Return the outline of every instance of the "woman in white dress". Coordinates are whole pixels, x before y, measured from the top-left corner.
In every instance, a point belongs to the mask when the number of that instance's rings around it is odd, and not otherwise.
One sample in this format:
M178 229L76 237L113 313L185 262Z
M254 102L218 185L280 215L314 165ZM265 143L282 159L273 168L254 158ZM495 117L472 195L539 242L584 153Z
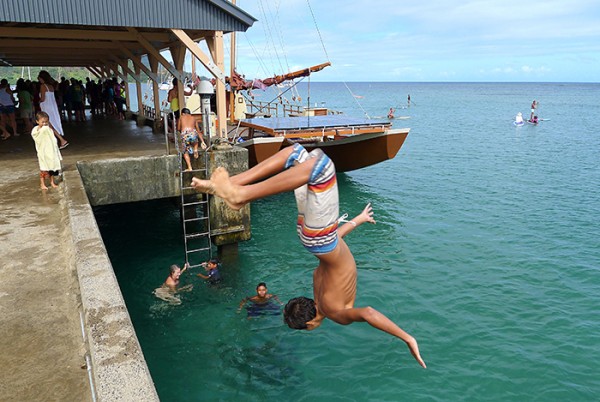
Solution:
M41 110L48 114L51 127L54 128L55 135L60 142L59 148L62 149L66 148L70 144L65 140L60 115L54 94L54 91L56 82L47 71L43 70L38 74L38 79L40 83L40 106Z

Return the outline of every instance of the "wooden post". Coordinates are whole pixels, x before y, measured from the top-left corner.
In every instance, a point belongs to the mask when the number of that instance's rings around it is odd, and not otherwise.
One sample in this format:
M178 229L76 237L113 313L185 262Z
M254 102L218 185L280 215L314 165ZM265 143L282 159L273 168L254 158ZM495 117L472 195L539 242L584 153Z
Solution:
M219 129L218 136L224 138L227 136L227 127L226 104L225 84L224 80L216 79L216 86L217 115L218 121ZM207 37L207 44L217 67L220 71L224 71L224 60L223 37L223 31L215 31L213 37Z

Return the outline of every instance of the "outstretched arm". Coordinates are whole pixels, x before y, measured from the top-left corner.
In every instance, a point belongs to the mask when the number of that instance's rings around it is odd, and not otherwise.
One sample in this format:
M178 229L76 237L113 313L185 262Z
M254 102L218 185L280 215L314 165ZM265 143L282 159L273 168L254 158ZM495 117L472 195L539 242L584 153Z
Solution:
M403 330L383 314L371 307L357 308L343 309L327 316L338 324L347 325L356 322L366 322L375 328L385 332L402 340L406 343L412 355L423 368L426 368L426 364L421 357L419 351L418 344L415 338Z
M373 217L373 213L372 208L370 203L368 203L362 212L350 221L346 223L342 226L338 228L338 235L342 238L351 232L357 227L361 225L366 222L370 223L375 224L376 222Z
M244 305L247 303L250 298L251 297L247 297L245 298L240 302L237 312L239 313Z

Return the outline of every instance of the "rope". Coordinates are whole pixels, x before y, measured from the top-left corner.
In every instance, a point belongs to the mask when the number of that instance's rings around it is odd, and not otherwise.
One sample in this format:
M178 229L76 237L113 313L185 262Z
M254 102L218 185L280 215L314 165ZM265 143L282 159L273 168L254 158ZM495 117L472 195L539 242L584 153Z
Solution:
M350 93L352 97L367 118L367 119L371 119L371 118L364 108L362 106L352 91L348 86L346 82L344 81L343 83Z
M310 0L306 0L313 19L314 24L316 28L319 38L325 54L327 61L330 62L330 60L326 49L324 43L321 33L316 21L315 15L312 8L310 4Z

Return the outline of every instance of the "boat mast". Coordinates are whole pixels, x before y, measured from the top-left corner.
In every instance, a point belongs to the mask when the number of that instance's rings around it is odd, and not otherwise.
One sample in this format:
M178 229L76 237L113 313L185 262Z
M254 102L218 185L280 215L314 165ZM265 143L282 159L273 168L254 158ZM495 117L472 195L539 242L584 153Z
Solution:
M236 63L236 32L232 29L230 40L230 80L234 75ZM229 110L229 121L234 124L235 116L235 97L236 92L230 82ZM236 3L236 0L230 0L235 7Z

